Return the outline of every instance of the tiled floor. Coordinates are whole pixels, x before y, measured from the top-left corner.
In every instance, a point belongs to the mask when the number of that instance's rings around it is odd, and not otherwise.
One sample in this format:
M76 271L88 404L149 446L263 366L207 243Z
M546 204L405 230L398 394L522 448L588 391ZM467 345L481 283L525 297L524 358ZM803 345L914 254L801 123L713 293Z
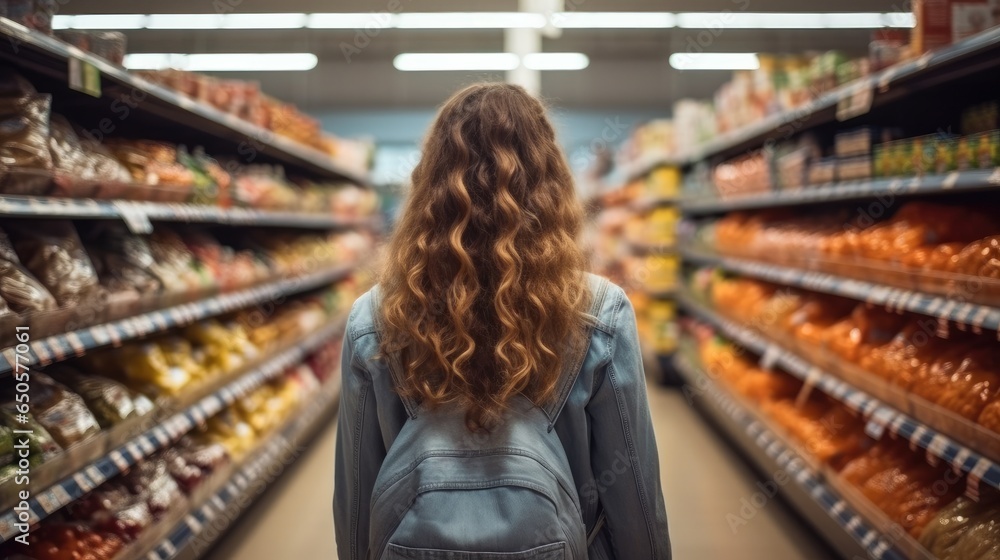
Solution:
M760 477L749 468L685 401L680 392L653 387L649 393L659 447L662 475L675 560L725 559L730 560L826 560L833 557L826 547L781 502L772 502L734 532L726 520L727 513L739 514L741 498L751 496ZM274 558L299 558L336 560L331 510L334 428L332 424L236 524L221 543L206 556L213 560L270 560Z

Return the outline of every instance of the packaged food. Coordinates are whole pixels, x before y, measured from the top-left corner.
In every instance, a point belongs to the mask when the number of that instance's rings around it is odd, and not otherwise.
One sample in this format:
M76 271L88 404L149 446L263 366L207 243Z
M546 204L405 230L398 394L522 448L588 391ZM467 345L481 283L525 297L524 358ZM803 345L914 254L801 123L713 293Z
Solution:
M837 173L837 179L841 181L862 180L871 178L873 174L873 164L871 156L866 155L841 159L837 163L836 167Z
M122 422L131 417L139 415L136 409L132 392L119 382L100 376L92 374L83 374L68 366L58 364L45 370L73 390L85 401L87 406L102 428L107 429Z
M207 271L204 265L197 260L184 241L176 232L165 228L157 228L149 239L150 246L155 262L151 269L163 283L169 292L177 293L194 292L214 287L216 282Z
M993 169L1000 166L1000 131L994 130L977 134L971 137L971 144L973 147L972 167L986 170Z
M919 540L920 544L930 552L934 557L943 559L958 558L954 553L955 547L973 525L980 521L985 516L1000 514L1000 509L995 501L985 502L977 502L963 496L958 498L941 510L936 518L927 525Z
M8 314L12 311L18 313L48 311L57 308L56 301L43 285L22 265L6 233L0 230L0 295L3 299L0 303L0 316Z
M115 560L124 546L124 542L117 536L94 530L81 523L64 523L47 521L31 530L27 537L28 543L27 547L18 543L11 545L17 547L9 558L28 558L35 560Z
M155 262L151 248L146 238L129 232L124 224L106 221L94 224L83 231L84 243L103 286L112 293L132 291L141 296L147 296L158 293L163 290L163 283L153 271Z
M30 195L44 194L50 182L53 163L48 144L51 96L37 93L32 85L18 74L6 69L0 69L0 191L7 194Z
M195 177L191 170L178 162L178 151L176 147L166 143L142 140L131 140L111 139L106 143L114 154L129 170L132 175L134 182L151 187L148 192L152 200L178 202L187 200L195 182Z
M122 347L118 352L117 363L132 387L141 390L147 389L173 396L181 393L186 386L191 382L191 374L182 368L170 366L160 346L154 342L145 342L138 344L133 344Z
M127 183L132 180L127 169L110 155L98 142L80 137L72 124L61 115L52 114L50 120L50 130L49 145L55 172L65 176L70 182L100 182ZM67 194L83 196L99 195L104 192L101 187L95 186L89 190L72 191Z
M808 183L812 185L816 185L832 183L836 180L837 160L834 158L823 158L825 159L815 160L809 165L808 172Z
M218 443L197 443L190 438L185 437L178 444L164 452L163 457L170 475L176 480L182 491L189 494L206 480L211 474L228 461L228 455L224 447Z
M29 461L33 466L38 465L51 459L63 451L61 447L43 425L39 423L31 413L20 415L16 408L16 403L11 400L0 405L0 423L12 430L17 429L31 432L25 435L29 443Z
M100 432L100 425L86 405L82 398L44 373L36 371L32 373L29 393L31 398L31 410L38 422L43 425L61 447L68 448L89 438Z
M7 228L15 250L26 266L48 289L61 307L74 307L88 300L97 301L100 296L100 292L97 275L71 221L43 220L32 220L24 222L9 222Z
M58 30L55 34L58 38L79 48L107 60L116 65L122 65L126 50L126 37L123 33L115 31L91 31L69 30Z
M142 497L154 519L158 518L164 513L171 509L171 505L182 501L182 494L177 482L169 475L167 462L162 457L155 457L140 463L122 477L122 482L131 493Z

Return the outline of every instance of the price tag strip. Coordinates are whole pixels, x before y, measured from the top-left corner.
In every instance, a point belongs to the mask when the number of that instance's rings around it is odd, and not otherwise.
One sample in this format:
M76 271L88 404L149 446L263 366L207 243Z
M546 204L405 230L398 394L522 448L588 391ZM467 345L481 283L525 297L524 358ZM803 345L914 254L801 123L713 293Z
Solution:
M19 357L22 366L45 364L71 357L83 355L86 351L110 345L118 346L137 337L190 324L196 321L237 310L253 304L273 298L307 291L317 287L329 284L347 276L354 267L353 265L333 268L296 279L282 279L269 284L174 307L33 341L28 353ZM0 374L12 371L16 365L14 347L9 347L0 351Z
M834 276L829 274L779 266L761 262L714 255L682 249L684 259L716 266L731 272L784 285L846 297L871 304L884 306L891 311L909 311L939 319L939 328L946 337L949 323L954 323L971 327L975 329L997 331L1000 338L1000 308L992 306L958 302L944 297Z
M715 398L717 407L739 425L743 425L749 441L757 446L794 480L797 485L808 495L844 530L875 559L886 560L904 560L905 556L891 546L891 540L873 528L821 480L820 476L812 471L793 449L767 427L763 421L757 418L755 413L727 395L727 391L708 379L689 364L683 361L679 364L682 370L691 371L690 375L705 378L709 391ZM732 410L730 404L737 404L737 410Z
M968 494L978 500L980 483L1000 490L1000 465L959 443L953 439L889 406L816 367L789 351L783 350L775 361L775 366L807 383L815 386L866 418L865 432L870 438L879 439L887 432L908 442L912 450L923 449L932 464L943 462L951 465L955 471L968 474ZM777 346L776 342L761 341L759 336L682 295L677 301L694 315L716 326L735 342L755 351ZM771 441L770 432L761 428L755 439L762 447Z
M76 472L68 473L63 480L36 494L29 502L31 513L40 520L80 498L87 492L123 472L143 458L166 447L194 428L196 418L204 419L222 411L220 392L225 391L238 399L284 371L285 367L269 367L276 363L280 364L299 363L323 344L337 336L343 329L345 318L334 321L307 337L297 345L273 357L260 367L170 418ZM17 517L16 512L10 509L0 513L0 542L5 542L20 533L14 528Z

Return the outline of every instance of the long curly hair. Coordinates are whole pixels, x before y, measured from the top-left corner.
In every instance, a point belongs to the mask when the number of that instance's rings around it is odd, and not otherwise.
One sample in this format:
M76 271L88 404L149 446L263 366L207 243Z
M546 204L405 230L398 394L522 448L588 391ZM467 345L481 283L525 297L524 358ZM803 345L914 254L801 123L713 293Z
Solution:
M499 419L513 397L521 393L540 406L553 398L567 348L582 341L581 315L591 298L583 274L587 262L577 240L584 214L570 172L543 105L519 86L484 82L462 89L443 105L424 142L422 158L413 172L409 196L387 248L380 283L383 295L380 310L385 326L380 353L397 353L403 372L399 392L431 406L456 402L466 406L469 429L487 429Z

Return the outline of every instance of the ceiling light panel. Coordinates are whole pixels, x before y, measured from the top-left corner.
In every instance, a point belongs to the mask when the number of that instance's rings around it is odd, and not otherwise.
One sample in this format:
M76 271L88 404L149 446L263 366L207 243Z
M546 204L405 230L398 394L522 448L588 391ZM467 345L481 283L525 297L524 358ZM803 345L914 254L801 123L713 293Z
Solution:
M560 12L552 15L551 22L555 27L564 28L603 28L616 29L639 28L670 28L676 25L676 14L665 12Z
M560 71L581 70L589 67L589 58L583 53L571 53L530 53L523 56L522 63L524 67L532 70L549 71Z
M249 13L245 14L233 13L223 16L222 27L228 29L292 29L305 27L308 16L304 13Z
M523 12L441 12L439 13L401 13L396 16L395 27L399 28L420 29L458 29L491 28L503 29L518 28L541 28L546 25L547 19L543 14Z
M519 57L512 53L404 53L395 57L393 64L396 69L403 71L506 71L516 69L520 63Z
M679 70L757 70L760 66L757 53L675 53L669 56L669 62L672 67Z
M151 29L177 29L181 30L194 29L218 29L222 27L223 19L223 14L150 14L147 19L146 28Z
M173 68L191 71L219 72L236 71L301 71L314 69L318 62L316 55L311 53L215 53L193 54L151 53L135 53L126 55L124 65L129 70L155 70Z

